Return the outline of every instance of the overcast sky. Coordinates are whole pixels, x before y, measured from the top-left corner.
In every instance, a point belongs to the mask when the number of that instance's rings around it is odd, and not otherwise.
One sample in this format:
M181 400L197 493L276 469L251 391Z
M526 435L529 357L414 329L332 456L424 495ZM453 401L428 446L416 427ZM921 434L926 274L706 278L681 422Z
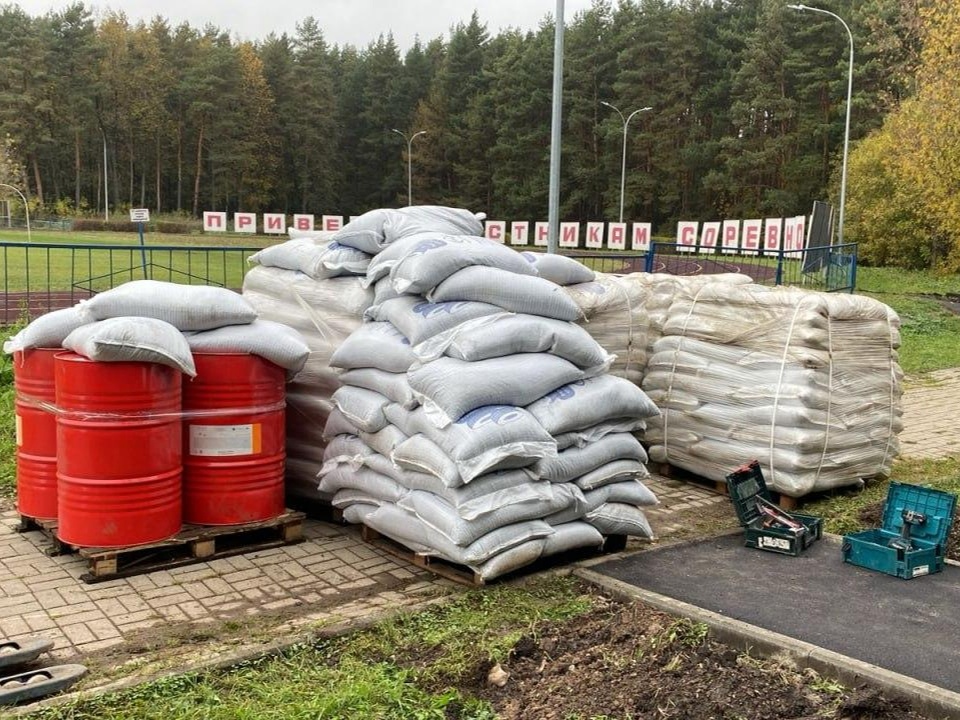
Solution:
M459 22L467 22L475 8L492 35L507 27L534 29L544 17L556 11L556 0L292 0L278 2L242 0L112 0L105 2L96 0L84 3L98 14L107 10L124 11L131 20L148 20L159 13L175 25L185 21L199 29L209 22L243 40L258 40L270 33L294 32L297 22L310 14L317 18L329 44L364 46L391 30L401 50L406 50L417 36L426 41L438 36L448 37L449 28ZM20 8L32 15L41 15L68 5L68 0L19 0ZM568 24L576 13L589 7L591 0L565 0L565 16Z

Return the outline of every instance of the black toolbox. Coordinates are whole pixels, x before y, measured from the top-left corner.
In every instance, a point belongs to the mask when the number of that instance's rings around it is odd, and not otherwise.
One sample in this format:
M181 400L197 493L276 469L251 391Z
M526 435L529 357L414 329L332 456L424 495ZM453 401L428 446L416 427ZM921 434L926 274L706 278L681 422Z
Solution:
M821 517L786 512L773 503L758 461L754 461L742 466L726 476L727 487L741 526L745 528L745 546L793 556L797 556L822 536L822 521Z

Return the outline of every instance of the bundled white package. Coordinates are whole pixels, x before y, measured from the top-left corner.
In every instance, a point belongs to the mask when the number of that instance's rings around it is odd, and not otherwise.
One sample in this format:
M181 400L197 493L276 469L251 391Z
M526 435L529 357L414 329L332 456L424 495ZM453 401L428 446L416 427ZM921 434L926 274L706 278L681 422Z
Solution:
M182 331L196 331L212 329L229 325L248 324L257 318L257 312L241 295L225 288L197 285L187 285L149 280L135 280L98 294L80 304L97 320L121 317L141 317L154 318L168 323Z
M901 371L898 364L899 320L889 307L870 298L747 285L737 286L712 284L675 298L663 326L665 336L656 343L642 387L661 408L661 417L650 420L644 438L655 461L668 462L719 482L743 462L758 459L770 487L793 498L887 474L898 449L897 433L901 430Z

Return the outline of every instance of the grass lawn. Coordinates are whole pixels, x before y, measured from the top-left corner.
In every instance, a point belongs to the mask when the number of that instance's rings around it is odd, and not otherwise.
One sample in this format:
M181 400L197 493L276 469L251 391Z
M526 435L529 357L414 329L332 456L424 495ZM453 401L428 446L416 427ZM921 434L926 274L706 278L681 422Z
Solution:
M453 685L479 661L503 661L521 636L535 632L542 623L576 617L592 610L591 596L582 595L572 578L548 578L523 587L496 586L465 594L449 605L385 622L370 630L292 650L281 655L241 665L226 672L186 675L141 686L134 690L35 714L41 720L131 719L184 720L197 717L211 720L250 719L338 718L344 720L378 718L445 719L447 706L456 705L462 720L484 720L496 717L487 703L462 697ZM406 656L426 650L431 659L429 664L403 662Z

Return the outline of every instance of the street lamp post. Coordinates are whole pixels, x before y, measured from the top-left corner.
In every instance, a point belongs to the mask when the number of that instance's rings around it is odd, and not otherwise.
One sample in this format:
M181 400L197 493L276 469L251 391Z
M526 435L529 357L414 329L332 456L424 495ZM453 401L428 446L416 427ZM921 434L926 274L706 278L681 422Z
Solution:
M838 15L830 11L801 4L787 5L788 8L800 11L811 11L831 16L840 22L848 34L849 42L849 62L844 141L841 180L840 203L838 226L838 242L843 245L844 237L845 195L846 191L848 149L849 144L854 56L854 45L852 33L847 23Z
M392 132L399 134L407 142L408 154L408 206L412 206L412 160L411 156L412 152L412 143L414 139L420 135L426 134L426 131L419 131L415 133L408 139L405 133L397 129L392 129Z
M652 107L646 107L635 110L628 116L624 117L623 113L615 106L605 101L601 101L601 104L614 110L620 116L623 123L622 162L620 193L620 201L619 222L623 223L624 207L625 183L627 136L628 126L631 119L638 113L652 110Z

